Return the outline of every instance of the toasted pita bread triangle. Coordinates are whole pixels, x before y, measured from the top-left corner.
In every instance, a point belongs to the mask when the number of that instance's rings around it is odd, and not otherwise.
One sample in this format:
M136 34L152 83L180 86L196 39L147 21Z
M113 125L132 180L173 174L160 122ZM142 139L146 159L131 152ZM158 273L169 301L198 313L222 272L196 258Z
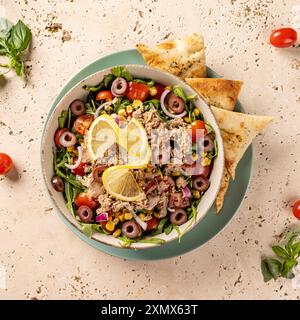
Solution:
M221 210L222 209L226 193L228 189L230 180L230 176L228 171L226 167L225 166L220 188L217 196L215 202L216 211L218 214Z
M264 116L248 115L243 113L227 111L211 106L212 111L220 128L224 144L225 158L225 165L232 179L235 179L235 172L237 165L247 148L258 134L272 121L272 117Z
M205 53L204 46L204 42L203 38L200 34L194 33L184 38L161 43L151 48L143 44L137 44L137 49L142 55L147 64L158 69L169 72L183 79L193 77L206 77Z
M193 89L199 93L202 97L209 105L213 105L219 108L221 108L229 111L233 111L238 98L239 93L241 89L243 82L234 80L228 80L220 78L188 78L184 80L193 88Z

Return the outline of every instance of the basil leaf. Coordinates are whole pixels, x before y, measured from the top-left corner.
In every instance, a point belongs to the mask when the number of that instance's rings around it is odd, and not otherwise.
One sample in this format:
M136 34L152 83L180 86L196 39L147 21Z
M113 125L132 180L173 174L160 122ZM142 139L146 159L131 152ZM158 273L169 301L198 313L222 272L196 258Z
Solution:
M32 36L30 29L20 20L19 20L16 25L13 26L10 31L10 35L8 39L9 46L11 47L19 53L25 50L28 46L31 40Z
M300 253L300 242L296 242L298 243L293 244L291 247L293 255L297 257Z
M112 73L115 77L122 77L126 79L127 81L131 81L133 79L131 75L127 69L123 66L116 66L111 69Z
M266 261L267 260L262 260L261 263L261 271L263 276L264 282L267 282L273 279L273 277L268 267L268 265Z
M281 276L282 264L279 260L271 258L266 258L265 261L267 265L268 269L272 275L272 276L275 280L279 277Z
M286 260L283 265L282 276L290 279L294 277L294 274L292 272L293 267L297 265L297 260L293 258Z
M11 29L13 25L10 21L4 18L0 17L0 36L1 38L6 39L9 35Z
M289 258L289 255L287 251L283 248L279 246L272 246L272 249L275 254L280 258L286 259Z
M24 71L25 69L23 61L21 61L19 57L14 56L10 56L10 65L14 70L15 68L16 73L18 76L22 76L24 75Z

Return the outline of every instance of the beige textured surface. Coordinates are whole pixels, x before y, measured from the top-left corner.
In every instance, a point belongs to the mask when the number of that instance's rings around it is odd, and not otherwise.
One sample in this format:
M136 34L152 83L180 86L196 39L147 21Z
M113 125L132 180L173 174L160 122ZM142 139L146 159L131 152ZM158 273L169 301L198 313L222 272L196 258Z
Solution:
M291 10L298 0L228 1L196 1L163 0L141 1L75 0L71 1L31 0L24 1L0 0L0 4L6 7L8 17L15 21L21 16L31 27L34 34L31 56L28 61L30 71L29 82L25 85L12 74L4 87L0 89L0 150L13 156L21 174L20 181L14 182L0 178L0 263L7 271L6 290L0 289L0 299L15 298L61 299L112 298L180 298L299 299L300 291L293 290L289 281L263 283L259 268L261 254L270 252L269 246L285 227L297 222L291 215L289 207L293 200L300 197L299 184L300 168L299 164L300 122L300 95L299 50L277 50L269 46L266 39L271 29L277 26L290 24L293 16ZM264 114L274 116L274 120L264 135L254 142L255 158L252 181L245 200L230 225L206 246L180 257L161 262L133 262L111 257L88 246L70 232L61 222L54 211L46 193L40 173L39 153L41 133L45 118L52 100L71 75L96 58L115 51L134 47L137 42L154 43L168 37L181 36L194 31L203 32L206 40L208 65L225 77L243 80L244 85L240 99L249 113ZM51 33L47 28L51 22L62 24L62 29Z

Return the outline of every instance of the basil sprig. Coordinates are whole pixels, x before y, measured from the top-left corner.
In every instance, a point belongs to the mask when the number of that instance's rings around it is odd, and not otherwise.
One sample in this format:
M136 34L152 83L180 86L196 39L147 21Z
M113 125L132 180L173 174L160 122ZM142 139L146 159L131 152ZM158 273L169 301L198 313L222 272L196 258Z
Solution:
M300 228L298 228L289 232L286 236L284 245L275 245L271 247L277 258L263 258L261 262L261 269L265 283L273 279L275 280L281 277L291 279L295 276L293 272L293 268L299 264L297 260L300 255L300 242L294 242L300 234Z
M25 71L25 67L24 63L22 59L22 54L24 50L26 50L30 43L32 38L32 34L29 28L20 20L14 25L10 22L4 18L0 18L0 55L8 57L8 63L4 64L0 64L0 67L6 68L7 70L5 73L9 72L13 68L18 76L24 76Z

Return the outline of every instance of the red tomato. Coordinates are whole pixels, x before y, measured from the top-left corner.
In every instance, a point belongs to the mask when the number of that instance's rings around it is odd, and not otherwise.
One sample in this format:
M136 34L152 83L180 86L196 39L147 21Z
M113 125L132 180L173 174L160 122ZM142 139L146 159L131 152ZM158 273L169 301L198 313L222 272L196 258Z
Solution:
M80 134L83 135L88 128L89 130L89 128L94 120L94 119L93 115L85 114L86 115L79 116L75 121L73 126L76 131Z
M77 168L72 170L72 173L76 175L83 176L85 175L85 169L84 171L86 164L87 163L82 162ZM74 159L74 162L76 162L76 159Z
M13 167L13 163L12 159L8 155L4 153L0 153L0 174L3 175L7 174L12 168Z
M297 40L297 33L294 29L290 28L282 28L273 31L270 36L270 43L274 46L280 48L286 48L292 46Z
M155 84L155 87L157 91L156 95L151 98L155 99L159 99L158 100L162 97L161 96L165 89L165 86L164 86L160 84Z
M87 206L93 210L94 209L97 207L97 203L94 199L89 197L86 192L82 192L77 195L74 201L75 205L78 207L82 206L83 205Z
M54 141L57 147L61 148L63 147L60 143L59 141L62 134L66 131L67 131L67 128L63 128L58 130L57 130L54 137Z
M197 138L197 134L198 130L199 130L198 136L201 136L201 132L200 130L204 130L204 136L206 133L205 122L201 120L196 120L191 124L192 134L192 141L195 142L196 142Z
M299 200L295 202L293 206L293 213L296 218L300 220L300 200Z
M112 91L101 91L97 93L96 98L97 101L101 100L105 100L107 101L112 100L113 96L111 92Z
M155 217L152 218L152 219L147 222L147 230L152 230L156 229L159 223L159 220Z
M129 82L128 85L127 91L125 97L131 101L136 100L144 101L146 100L148 96L149 90L148 86L142 83L133 82Z

